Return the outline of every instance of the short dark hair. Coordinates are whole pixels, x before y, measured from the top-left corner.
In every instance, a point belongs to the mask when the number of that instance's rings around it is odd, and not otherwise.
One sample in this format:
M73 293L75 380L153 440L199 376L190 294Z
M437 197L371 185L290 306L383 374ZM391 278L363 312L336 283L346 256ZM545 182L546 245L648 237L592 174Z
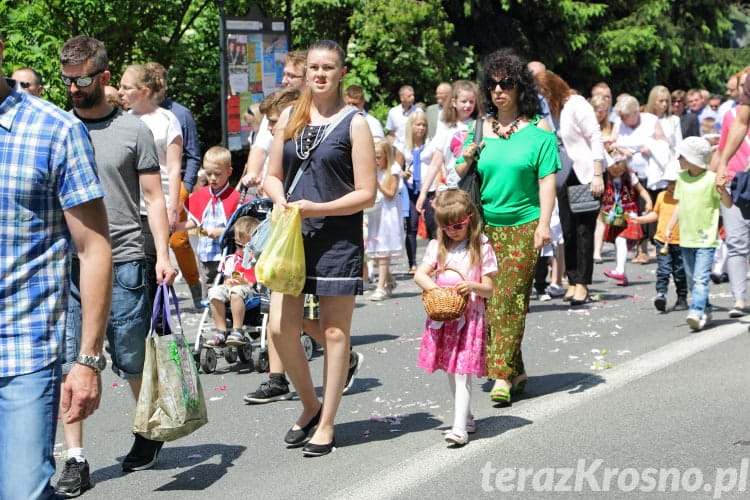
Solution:
M27 67L22 67L24 68L19 68L14 71L28 71L32 73L34 77L34 82L37 86L41 86L42 84L42 78L40 74L35 70L33 68Z
M103 71L108 68L109 61L106 49L102 42L94 38L80 35L68 40L63 44L60 53L60 63L63 65L69 65L82 64L90 60L96 70Z

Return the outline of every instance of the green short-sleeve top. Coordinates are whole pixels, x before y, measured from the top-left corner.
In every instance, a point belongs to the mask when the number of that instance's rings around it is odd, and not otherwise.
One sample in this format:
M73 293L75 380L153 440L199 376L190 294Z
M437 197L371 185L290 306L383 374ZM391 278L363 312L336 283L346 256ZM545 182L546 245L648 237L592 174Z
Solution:
M541 129L532 123L512 134L508 139L491 137L483 137L484 145L477 163L477 170L481 178L481 197L484 214L485 223L494 226L517 226L540 218L539 179L556 172L561 168L556 137L553 132ZM464 143L464 148L473 141L474 131L472 127ZM457 163L463 163L463 158L459 157Z

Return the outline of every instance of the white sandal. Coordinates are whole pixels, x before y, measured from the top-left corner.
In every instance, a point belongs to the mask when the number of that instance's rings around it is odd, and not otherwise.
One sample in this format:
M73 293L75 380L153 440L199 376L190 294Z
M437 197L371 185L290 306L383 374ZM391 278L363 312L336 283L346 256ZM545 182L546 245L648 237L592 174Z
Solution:
M389 295L387 291L383 289L376 289L373 293L369 298L369 300L374 301L381 301L389 297Z
M464 446L469 442L469 438L468 433L465 432L461 433L457 433L451 430L448 434L445 435L445 441L448 443L459 446Z

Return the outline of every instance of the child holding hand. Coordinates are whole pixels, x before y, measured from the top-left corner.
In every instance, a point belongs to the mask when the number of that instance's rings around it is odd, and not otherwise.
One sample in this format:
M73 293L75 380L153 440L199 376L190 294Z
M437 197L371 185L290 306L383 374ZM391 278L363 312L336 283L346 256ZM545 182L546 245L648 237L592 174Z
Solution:
M602 219L605 224L603 241L615 243L616 253L616 265L615 269L604 270L604 274L615 281L616 286L627 286L628 282L625 269L629 242L631 246L635 244L642 239L643 235L642 229L635 219L638 215L638 196L644 200L644 215L652 211L652 202L648 192L644 186L640 184L636 175L628 170L626 157L617 150L610 152L613 156L613 162L607 168L605 175L605 189L602 199Z
M425 291L440 286L455 286L460 293L468 297L468 303L463 315L456 320L440 322L428 318L422 338L417 365L430 373L440 369L447 373L450 388L455 402L453 428L445 434L445 441L460 447L468 442L468 433L476 431L470 407L471 399L472 376L486 376L486 322L484 298L490 297L493 291L492 277L498 270L494 251L482 232L477 210L464 190L450 189L440 193L434 201L435 217L438 227L436 240L430 241L423 260L415 273L414 282Z
M678 221L681 252L691 294L691 300L686 321L690 328L695 331L703 329L711 320L711 307L708 294L711 269L715 250L718 244L719 209L720 203L727 207L732 206L732 198L724 188L717 192L715 185L715 172L707 170L712 152L711 144L703 138L692 136L685 139L675 147L682 171L677 178L674 195L678 202L664 234L669 244Z
M221 265L222 273L224 277L223 283L210 288L208 292L208 298L210 302L210 308L216 327L216 335L204 343L205 347L220 347L225 344L231 346L241 346L248 343L241 331L244 319L245 309L245 301L256 294L254 286L256 282L254 268L250 266L244 268L243 261L245 254L245 246L249 241L252 234L259 224L258 220L249 216L238 217L234 224L234 233L236 248L236 252L226 256ZM230 305L232 320L232 331L227 336L226 305ZM251 263L254 257L251 252L249 256Z

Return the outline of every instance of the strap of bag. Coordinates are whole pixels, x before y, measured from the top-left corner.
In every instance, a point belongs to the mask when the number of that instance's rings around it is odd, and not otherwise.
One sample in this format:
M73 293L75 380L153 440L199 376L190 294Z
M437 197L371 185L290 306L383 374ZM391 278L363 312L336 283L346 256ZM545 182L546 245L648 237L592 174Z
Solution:
M473 143L479 146L482 140L483 136L483 127L484 117L478 117L475 121L475 126L474 130ZM471 174L476 168L477 159L475 159L468 168L465 176Z
M180 316L179 303L174 288L166 283L162 283L158 288L154 301L150 329L151 334L155 333L160 312L162 317L162 331L169 331L175 334L182 331L182 325ZM175 330L171 312L170 295L173 300L179 326L179 332Z
M338 125L342 121L351 114L358 111L353 107L347 107L335 121L330 123L326 129L318 146L324 142L330 134ZM309 156L304 160L298 169L287 192L287 199L290 197L297 185L304 171L311 161L311 156ZM315 150L309 152L310 155L311 155Z

